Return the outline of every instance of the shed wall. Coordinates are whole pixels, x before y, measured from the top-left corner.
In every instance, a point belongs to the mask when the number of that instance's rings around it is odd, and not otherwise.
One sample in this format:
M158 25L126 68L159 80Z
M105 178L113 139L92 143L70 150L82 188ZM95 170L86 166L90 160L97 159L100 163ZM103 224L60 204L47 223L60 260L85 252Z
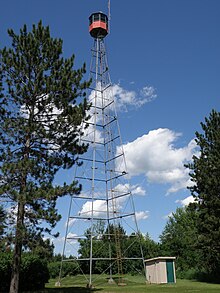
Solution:
M148 282L153 283L167 283L167 279L166 264L166 260L158 261L152 261L146 264L146 278Z

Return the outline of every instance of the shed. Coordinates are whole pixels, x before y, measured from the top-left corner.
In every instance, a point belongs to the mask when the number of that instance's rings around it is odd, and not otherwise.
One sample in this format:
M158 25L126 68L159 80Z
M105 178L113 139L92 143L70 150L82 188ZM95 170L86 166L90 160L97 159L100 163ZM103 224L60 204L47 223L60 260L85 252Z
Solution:
M164 283L176 283L175 264L175 257L155 257L157 258L153 258L145 260L146 272L146 278L149 283L155 283L159 284Z

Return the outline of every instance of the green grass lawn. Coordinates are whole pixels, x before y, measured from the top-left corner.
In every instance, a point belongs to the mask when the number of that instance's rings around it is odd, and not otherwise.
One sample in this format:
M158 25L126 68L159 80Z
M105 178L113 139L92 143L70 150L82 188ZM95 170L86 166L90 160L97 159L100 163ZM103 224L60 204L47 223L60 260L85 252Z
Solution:
M205 293L220 292L220 284L211 284L194 281L186 280L177 280L177 284L167 284L161 285L149 284L145 284L144 278L139 276L124 276L124 283L127 284L123 286L119 286L116 284L108 284L108 280L107 276L98 276L98 275L94 277L94 287L92 290L86 289L86 281L83 276L67 277L63 279L60 287L55 287L56 280L50 280L46 287L48 287L42 292L47 293L69 293L80 293L95 292L106 293L127 292L134 293L143 292L152 293L156 292L161 293L183 292L190 293L201 293L199 292Z

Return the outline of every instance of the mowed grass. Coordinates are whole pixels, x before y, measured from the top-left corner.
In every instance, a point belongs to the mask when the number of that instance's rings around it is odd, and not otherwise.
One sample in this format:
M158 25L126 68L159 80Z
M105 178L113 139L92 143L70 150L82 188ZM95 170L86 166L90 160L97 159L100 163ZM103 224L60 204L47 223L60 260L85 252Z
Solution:
M86 281L85 277L81 276L67 277L62 280L60 287L55 287L56 280L52 279L47 285L45 290L40 292L49 293L86 293L91 292L110 293L123 292L138 293L143 292L152 293L156 292L161 293L173 293L177 292L198 293L215 293L220 292L220 285L187 280L177 280L177 284L146 284L144 277L140 276L125 276L123 282L125 283L120 286L117 285L117 283L111 284L108 283L108 277L104 275L99 276L93 276L93 280L94 288L90 290L86 288L87 281ZM114 280L117 282L117 279Z

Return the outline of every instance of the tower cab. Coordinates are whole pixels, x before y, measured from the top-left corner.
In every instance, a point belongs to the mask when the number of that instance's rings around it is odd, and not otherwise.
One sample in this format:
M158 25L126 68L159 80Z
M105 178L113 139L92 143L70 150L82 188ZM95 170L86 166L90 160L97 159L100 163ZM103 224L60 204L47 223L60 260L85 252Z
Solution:
M89 29L90 35L94 38L104 38L108 33L108 16L101 12L96 12L98 13L93 13L89 18Z

